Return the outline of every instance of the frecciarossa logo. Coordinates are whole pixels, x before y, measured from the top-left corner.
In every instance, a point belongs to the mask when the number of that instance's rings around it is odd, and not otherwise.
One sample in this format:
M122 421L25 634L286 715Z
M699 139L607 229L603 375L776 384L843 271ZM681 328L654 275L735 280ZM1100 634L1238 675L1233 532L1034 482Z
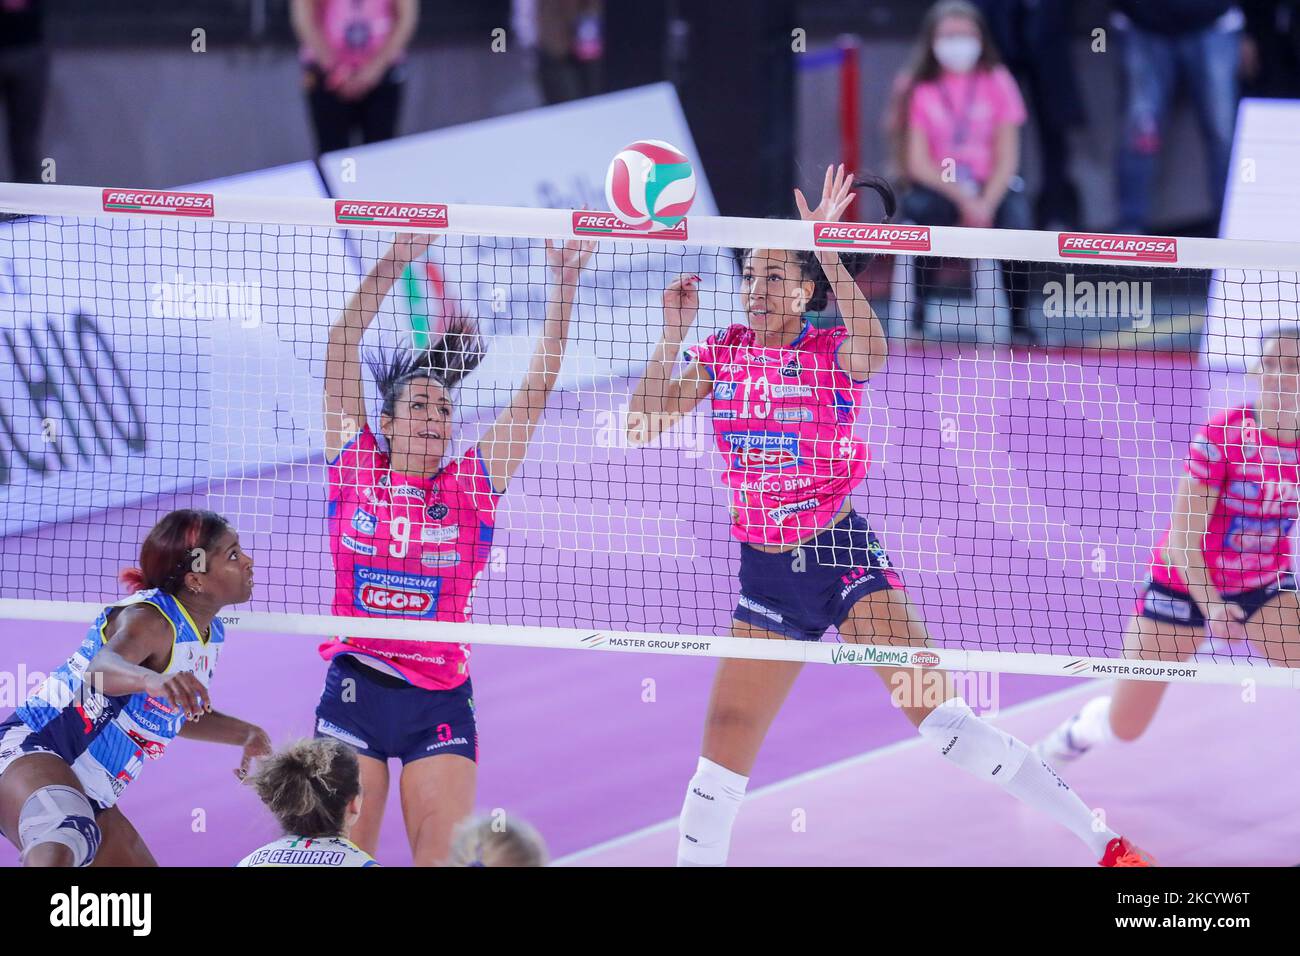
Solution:
M612 212L604 212L574 211L572 215L572 232L578 236L630 236L648 238L674 240L687 240L687 219L682 219L675 227L651 229L647 226L631 226Z
M816 246L913 251L931 251L930 227L926 226L824 222L815 222L814 227L814 242Z
M1082 258L1098 260L1127 261L1141 261L1171 263L1178 261L1176 238L1162 237L1069 233L1059 233L1058 238L1058 254L1064 258Z
M446 228L448 224L448 207L444 204L386 202L374 201L337 200L335 204L335 215L337 223L353 225L390 226L417 226L429 228Z
M102 190L103 211L198 217L212 217L214 213L214 194L151 190L109 189Z

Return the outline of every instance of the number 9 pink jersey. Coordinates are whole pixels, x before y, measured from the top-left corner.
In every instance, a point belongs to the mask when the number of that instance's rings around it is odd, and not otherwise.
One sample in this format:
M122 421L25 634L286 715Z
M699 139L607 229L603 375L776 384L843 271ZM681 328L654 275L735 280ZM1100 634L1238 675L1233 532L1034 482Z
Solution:
M428 478L390 472L388 456L378 446L373 433L366 426L330 466L329 534L336 576L334 615L395 617L411 620L468 621L473 589L490 556L498 495L493 489L477 447ZM416 686L434 690L458 687L468 676L469 649L465 644L344 638L321 644L321 655L328 660L341 653L354 653L383 661Z

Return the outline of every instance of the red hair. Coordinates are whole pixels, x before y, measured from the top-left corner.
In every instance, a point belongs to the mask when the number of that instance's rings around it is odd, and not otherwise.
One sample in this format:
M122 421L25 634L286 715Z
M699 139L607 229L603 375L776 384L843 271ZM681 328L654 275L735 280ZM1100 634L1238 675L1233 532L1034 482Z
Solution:
M195 550L208 551L214 546L218 537L230 528L229 523L224 518L212 511L188 509L170 512L153 527L141 546L139 566L125 568L118 574L118 579L130 593L154 587L175 595L180 589L186 574L194 568Z

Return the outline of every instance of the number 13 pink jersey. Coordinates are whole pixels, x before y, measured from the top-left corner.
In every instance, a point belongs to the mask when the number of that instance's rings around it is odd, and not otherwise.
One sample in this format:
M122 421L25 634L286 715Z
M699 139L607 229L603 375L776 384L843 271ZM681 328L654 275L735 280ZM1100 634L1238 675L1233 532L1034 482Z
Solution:
M845 328L819 329L806 322L798 337L786 348L755 346L755 333L744 325L734 325L687 350L687 355L699 362L713 378L712 415L717 446L725 457L724 482L733 490L733 536L746 544L793 545L829 525L867 470L870 456L865 445L853 433L865 382L856 382L838 365L837 350L847 335Z

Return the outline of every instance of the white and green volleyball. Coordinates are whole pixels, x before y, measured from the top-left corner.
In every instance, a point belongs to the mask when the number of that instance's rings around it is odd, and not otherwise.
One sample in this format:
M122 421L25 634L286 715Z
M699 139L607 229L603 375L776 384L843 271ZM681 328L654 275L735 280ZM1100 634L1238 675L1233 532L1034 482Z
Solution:
M674 227L685 217L694 199L696 189L694 172L690 160L677 148L665 141L643 140L628 145L613 158L606 176L606 195L610 210L631 226L643 227L649 230Z

